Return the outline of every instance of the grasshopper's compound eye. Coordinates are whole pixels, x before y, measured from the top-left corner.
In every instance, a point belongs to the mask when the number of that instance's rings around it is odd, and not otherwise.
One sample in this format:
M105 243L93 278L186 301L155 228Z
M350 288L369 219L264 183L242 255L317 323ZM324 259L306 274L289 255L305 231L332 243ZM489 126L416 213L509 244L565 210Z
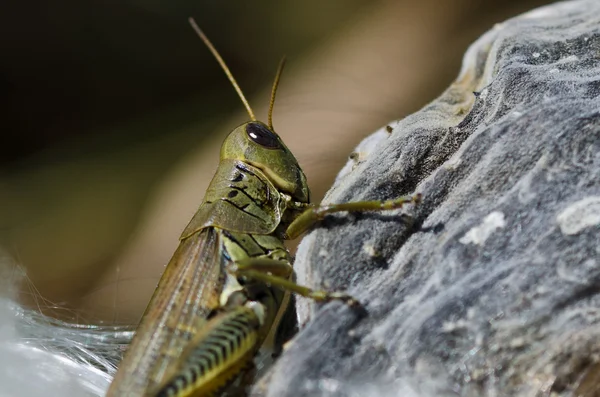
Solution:
M252 141L261 146L270 149L277 149L281 148L278 137L270 130L262 124L258 123L248 123L246 127L246 131L248 136Z

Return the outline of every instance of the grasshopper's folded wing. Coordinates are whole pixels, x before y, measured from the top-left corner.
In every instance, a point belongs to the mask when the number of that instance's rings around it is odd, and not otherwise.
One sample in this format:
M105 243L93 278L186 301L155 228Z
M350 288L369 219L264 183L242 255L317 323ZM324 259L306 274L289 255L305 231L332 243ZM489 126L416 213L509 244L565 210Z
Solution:
M125 396L129 397L144 396L164 381L165 374L178 363L181 354L205 322L209 313L219 305L219 296L224 285L226 259L222 253L219 232L212 228L205 228L182 240L167 267L149 304L128 350L107 393L107 397Z

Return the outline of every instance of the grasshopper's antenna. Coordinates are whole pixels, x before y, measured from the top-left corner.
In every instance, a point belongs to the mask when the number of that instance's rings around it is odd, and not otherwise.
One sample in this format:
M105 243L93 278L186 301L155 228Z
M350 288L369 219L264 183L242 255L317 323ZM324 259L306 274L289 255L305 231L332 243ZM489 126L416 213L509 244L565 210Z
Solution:
M269 105L268 118L268 125L271 130L273 130L272 116L273 110L276 94L282 72L285 65L286 60L285 55L281 60L276 74L272 89L270 101Z
M256 118L252 110L241 89L224 61L216 49L210 41L198 26L193 17L190 17L188 20L190 24L194 30L200 38L206 45L222 68L238 94L244 105L252 121L256 121Z

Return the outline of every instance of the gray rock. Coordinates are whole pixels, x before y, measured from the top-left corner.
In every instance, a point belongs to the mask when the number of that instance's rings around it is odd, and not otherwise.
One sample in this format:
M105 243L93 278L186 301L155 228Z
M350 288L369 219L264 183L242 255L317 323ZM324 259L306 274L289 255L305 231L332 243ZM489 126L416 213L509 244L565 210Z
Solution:
M327 203L389 198L421 192L423 204L385 213L331 216L301 242L295 266L301 283L347 290L362 302L369 314L365 317L336 301L316 308L311 303L300 302L300 322L306 324L264 380L252 392L258 396L573 396L578 385L600 357L600 1L575 1L547 6L499 25L475 42L465 55L463 69L455 83L436 100L417 113L391 124L392 134L383 129L359 146L326 198Z

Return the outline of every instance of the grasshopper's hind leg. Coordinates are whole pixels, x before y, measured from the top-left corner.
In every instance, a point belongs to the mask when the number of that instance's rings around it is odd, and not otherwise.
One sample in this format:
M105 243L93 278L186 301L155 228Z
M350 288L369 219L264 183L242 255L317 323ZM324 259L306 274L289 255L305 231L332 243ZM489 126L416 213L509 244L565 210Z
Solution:
M239 373L244 373L252 364L252 359L259 347L261 327L263 326L260 314L261 310L255 311L251 306L238 306L229 310L218 313L207 322L199 333L193 337L185 350L180 353L181 359L177 367L172 368L165 376L166 381L154 392L149 395L155 397L176 397L211 396L229 386Z
M236 277L245 277L256 281L260 281L280 288L287 291L312 299L319 302L324 302L334 300L340 300L346 303L350 306L359 306L359 302L349 295L341 292L330 292L322 290L315 290L305 286L300 285L290 280L294 268L286 261L281 261L263 257L251 258L236 262L231 271Z

